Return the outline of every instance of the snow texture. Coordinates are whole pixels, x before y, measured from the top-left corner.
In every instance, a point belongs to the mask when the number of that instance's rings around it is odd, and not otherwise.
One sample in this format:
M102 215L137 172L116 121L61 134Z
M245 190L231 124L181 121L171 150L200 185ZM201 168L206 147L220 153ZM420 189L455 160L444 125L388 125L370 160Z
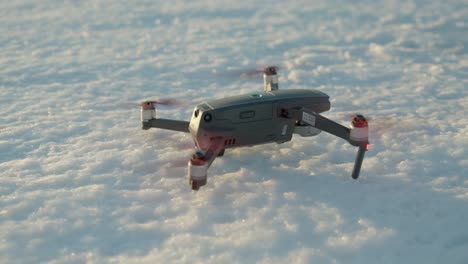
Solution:
M84 1L21 0L2 2L0 12L0 262L5 263L115 263L467 263L468 259L468 88L468 7L465 1L376 0L352 1L187 1ZM354 181L350 177L356 150L344 141L324 133L312 138L295 137L293 141L280 145L270 144L232 150L214 162L209 172L208 185L197 192L189 190L185 168L172 166L189 155L192 141L188 134L140 129L139 109L126 104L146 98L166 97L182 99L190 103L185 107L158 109L158 117L188 120L194 105L209 99L263 90L261 78L251 79L233 76L241 70L279 63L284 65L280 73L280 88L320 89L331 96L332 109L324 115L346 125L350 113L361 112L371 117L371 150L367 153L360 180Z

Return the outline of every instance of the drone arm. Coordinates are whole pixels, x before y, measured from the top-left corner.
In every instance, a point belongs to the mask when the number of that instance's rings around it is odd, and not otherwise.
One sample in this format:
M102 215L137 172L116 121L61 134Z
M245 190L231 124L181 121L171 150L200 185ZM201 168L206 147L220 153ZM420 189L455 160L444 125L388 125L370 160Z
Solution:
M367 134L362 138L352 138L352 129L346 127L326 118L321 115L307 109L303 108L296 113L296 118L300 121L306 123L311 126L336 136L346 140L352 145L358 147L358 151L356 157L352 174L352 179L358 179L359 175L366 150L367 151L369 143L367 138ZM355 132L359 135L359 131Z
M142 127L143 129L156 128L189 133L189 122L185 121L174 120L155 118L151 119L142 121Z
M316 128L336 136L349 141L350 135L350 129L323 116L307 109L301 109L298 113L298 120L308 124L309 125Z
M142 124L142 129L147 130L151 128L157 128L169 130L189 133L189 122L185 121L173 120L158 118L156 116L156 111L155 107L157 104L170 105L172 101L165 100L167 101L147 101L140 103L141 120Z

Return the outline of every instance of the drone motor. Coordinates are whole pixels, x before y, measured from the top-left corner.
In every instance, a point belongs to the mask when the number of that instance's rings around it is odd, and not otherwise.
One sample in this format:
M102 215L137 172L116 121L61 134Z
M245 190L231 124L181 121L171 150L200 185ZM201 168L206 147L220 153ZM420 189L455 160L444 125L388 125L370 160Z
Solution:
M272 91L280 89L279 88L278 81L277 68L276 66L272 66L264 69L263 70L264 86L264 90L268 92Z
M146 122L152 119L156 118L156 114L155 107L156 102L152 101L147 101L140 103L141 111L141 120L142 122Z
M202 186L206 185L207 181L207 173L208 167L210 163L207 161L205 156L206 152L198 148L194 153L192 157L188 162L188 169L189 183L193 190L198 190Z
M367 142L368 140L369 129L368 128L368 123L365 117L359 114L357 114L353 119L351 124L350 139L351 140L357 142Z

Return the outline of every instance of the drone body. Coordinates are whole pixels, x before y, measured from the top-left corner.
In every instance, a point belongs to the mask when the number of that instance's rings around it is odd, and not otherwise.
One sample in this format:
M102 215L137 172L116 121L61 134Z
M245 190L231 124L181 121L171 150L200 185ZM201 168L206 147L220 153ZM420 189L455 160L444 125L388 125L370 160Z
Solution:
M195 109L189 125L189 130L195 141L197 147L204 149L209 148L213 137L223 137L223 142L224 149L234 147L249 146L258 144L274 142L279 143L290 141L296 128L300 128L300 126L296 126L296 120L285 117L284 109L299 109L305 106L315 112L320 113L330 109L330 104L327 95L317 91L305 90L276 90L276 91L248 94L211 101L198 105ZM314 135L321 131L311 127Z
M274 142L283 143L291 140L294 133L305 137L317 136L322 130L347 140L350 144L359 148L352 176L354 180L358 178L365 151L369 148L367 122L363 116L357 115L354 119L350 129L320 115L321 113L330 109L329 96L322 92L314 90L296 89L279 90L276 68L270 67L264 70L265 91L261 93L254 93L228 97L203 103L195 107L190 122L155 118L155 105L160 102L148 101L141 104L142 129L159 128L190 133L194 141L196 149L193 156L188 162L189 181L193 190L197 190L207 182L207 170L216 157L223 155L226 149Z

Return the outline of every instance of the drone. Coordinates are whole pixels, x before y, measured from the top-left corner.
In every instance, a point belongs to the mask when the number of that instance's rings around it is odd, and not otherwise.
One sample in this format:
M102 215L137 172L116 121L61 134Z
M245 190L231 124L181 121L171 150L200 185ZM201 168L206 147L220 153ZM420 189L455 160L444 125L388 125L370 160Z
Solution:
M196 148L188 162L188 178L192 190L197 190L207 184L207 171L215 159L224 155L225 150L235 148L275 142L279 144L290 141L294 133L304 137L317 136L322 130L347 141L358 149L351 177L358 180L365 153L369 150L368 131L368 122L362 114L355 114L349 127L344 126L319 114L329 110L331 106L328 95L318 90L300 89L288 89L280 90L278 84L278 67L272 66L263 69L253 71L253 73L263 73L264 85L264 91L232 96L205 102L196 106L189 121L171 120L156 117L156 105L170 105L172 100L150 101L140 102L142 129L156 128L188 133L192 136Z

